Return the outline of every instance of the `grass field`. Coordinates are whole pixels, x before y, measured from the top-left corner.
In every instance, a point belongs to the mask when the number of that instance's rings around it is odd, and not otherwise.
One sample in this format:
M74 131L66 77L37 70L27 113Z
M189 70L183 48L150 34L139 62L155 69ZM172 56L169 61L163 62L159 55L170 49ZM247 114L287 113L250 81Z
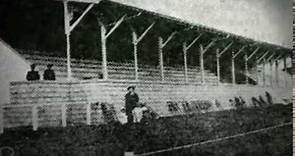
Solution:
M0 146L10 146L15 149L16 155L41 156L62 156L66 155L75 156L90 156L94 155L105 156L118 156L123 155L124 151L135 151L135 153L142 153L204 141L259 129L283 123L290 122L292 118L292 105L281 105L277 104L262 108L248 108L237 110L231 110L190 115L169 117L130 126L115 123L106 125L94 126L90 126L82 125L73 127L59 128L41 128L37 131L32 131L30 127L24 127L6 130L4 134L0 136ZM163 153L157 155L182 155L187 156L191 155L202 156L214 155L223 156L256 156L285 156L292 155L292 126L286 126L265 132L219 142L215 143L198 146L192 148Z

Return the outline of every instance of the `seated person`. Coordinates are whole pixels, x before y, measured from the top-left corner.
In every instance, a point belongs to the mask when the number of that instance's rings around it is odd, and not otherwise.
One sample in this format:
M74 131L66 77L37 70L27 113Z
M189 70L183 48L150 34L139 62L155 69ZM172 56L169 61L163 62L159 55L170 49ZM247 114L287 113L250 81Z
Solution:
M50 64L46 66L48 67L47 68L44 72L43 76L44 80L56 80L55 76L55 72L52 70L52 66L54 65Z
M148 108L144 105L146 104L140 103L142 104L138 104L140 105L136 107L132 110L133 120L134 118L134 123L139 123L143 117L143 114L148 111Z
M35 69L36 65L34 64L33 64L29 67L31 67L31 71L28 71L26 77L27 80L30 81L40 80L40 76L37 70L36 72Z
M121 108L120 112L118 112L117 117L118 117L118 121L122 124L126 124L127 122L127 117L125 108L123 108L125 107Z

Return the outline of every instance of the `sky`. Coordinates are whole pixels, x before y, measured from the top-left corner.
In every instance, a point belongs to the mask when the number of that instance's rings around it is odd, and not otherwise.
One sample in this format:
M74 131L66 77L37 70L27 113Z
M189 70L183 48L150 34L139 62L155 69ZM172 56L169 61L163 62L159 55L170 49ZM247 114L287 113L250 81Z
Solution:
M220 30L232 33L256 40L267 42L291 48L292 46L292 2L289 0L152 0L111 0L113 1L138 8L158 13L176 18L198 25L198 24L208 26Z

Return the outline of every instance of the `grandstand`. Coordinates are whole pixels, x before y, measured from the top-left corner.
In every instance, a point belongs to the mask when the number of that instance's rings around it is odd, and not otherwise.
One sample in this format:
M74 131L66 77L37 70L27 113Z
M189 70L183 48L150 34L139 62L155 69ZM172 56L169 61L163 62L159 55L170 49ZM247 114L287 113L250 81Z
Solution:
M5 55L0 62L5 62L0 66L8 66L10 73L0 79L5 83L1 92L8 92L3 99L7 99L1 110L1 129L22 126L32 126L35 131L38 127L59 126L66 126L70 124L81 124L95 125L104 123L100 106L101 103L106 103L114 106L115 111L119 111L124 104L124 96L129 85L135 85L141 101L146 103L162 116L167 116L185 113L184 103L188 103L193 107L200 106L202 112L215 111L232 108L228 100L237 97L242 97L247 102L247 106L251 107L252 97L265 97L266 92L270 93L275 103L289 103L291 98L291 75L286 72L290 49L277 45L257 41L230 33L203 26L188 23L184 24L167 15L154 14L146 10L138 10L135 16L124 15L118 18L107 32L106 25L100 22L101 46L101 60L71 58L70 39L71 32L94 6L105 2L97 1L72 0L76 2L87 3L88 7L75 22L69 22L68 1L64 1L65 17L65 32L67 40L67 55L62 57L33 51L15 49L1 40L1 55ZM108 55L107 38L126 20L138 17L142 12L146 12L148 17L153 16L148 21L158 17L165 18L176 25L181 25L193 38L188 39L182 36L174 36L184 31L171 29L166 41L159 37L158 53L159 57L157 64L150 64L138 63L140 50L138 46L151 30L155 27L155 23L148 23L141 35L137 34L133 29L132 33L133 59L126 62L118 61L108 61ZM28 68L31 63L36 63L39 71L44 71L47 64L53 64L57 77L57 81L41 81L28 82L24 80ZM163 56L164 47L175 37L182 38L180 45L181 52L177 49L172 52L181 53L180 64L165 64ZM197 50L199 54L193 58L198 60L198 65L194 63L189 64L188 58L190 49ZM169 103L176 103L180 108L179 112L171 112L168 107ZM231 76L224 76L222 69L228 68ZM237 75L242 73L244 81L238 81ZM21 63L15 65L9 63L16 60ZM221 56L226 57L227 63L222 62ZM114 5L112 1L103 5ZM208 105L202 108L200 103ZM223 63L228 66L221 68ZM127 7L119 5L121 9ZM165 27L164 23L158 27ZM6 68L2 73L8 72ZM209 56L214 59L207 59ZM283 75L283 79L278 78Z

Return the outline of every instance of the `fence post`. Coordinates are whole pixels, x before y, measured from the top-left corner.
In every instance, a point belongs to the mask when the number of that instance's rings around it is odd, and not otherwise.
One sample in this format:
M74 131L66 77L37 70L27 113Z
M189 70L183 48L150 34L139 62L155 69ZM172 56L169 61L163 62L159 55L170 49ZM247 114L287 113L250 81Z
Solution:
M86 121L87 125L91 125L91 104L89 103L87 103L86 108Z
M134 152L124 152L124 156L135 156Z
M4 109L0 103L0 134L3 134L4 132Z
M67 122L66 121L66 104L62 104L61 107L61 111L62 123L62 127L66 127Z
M33 105L35 106L32 106L32 123L33 129L35 132L38 128L38 116L37 105Z

